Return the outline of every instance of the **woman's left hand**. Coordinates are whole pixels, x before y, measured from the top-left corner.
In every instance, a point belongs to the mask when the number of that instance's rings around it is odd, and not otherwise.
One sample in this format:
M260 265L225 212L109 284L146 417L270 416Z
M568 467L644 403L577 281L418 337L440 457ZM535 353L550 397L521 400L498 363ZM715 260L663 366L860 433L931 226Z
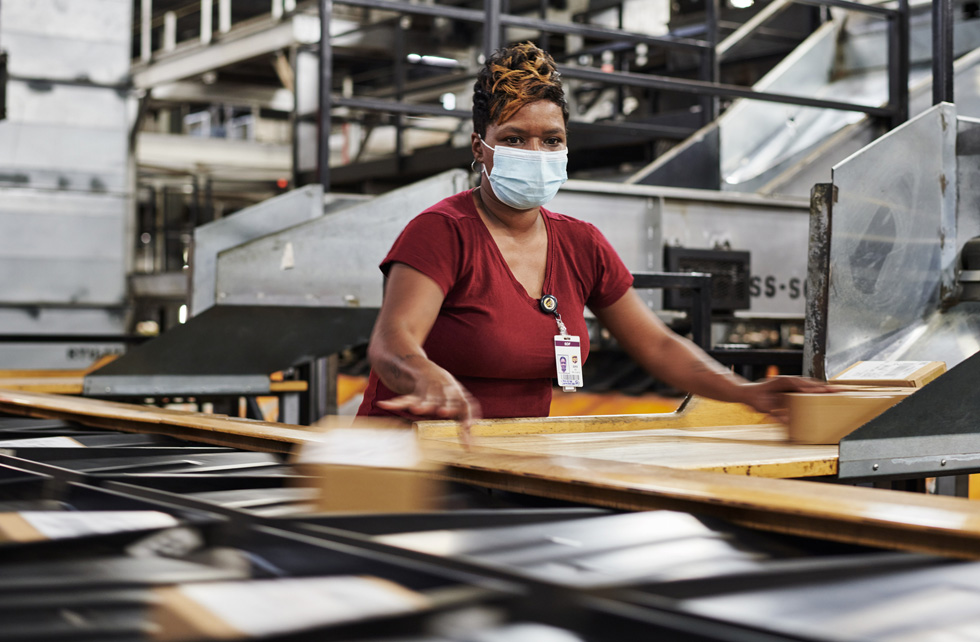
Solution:
M832 392L835 388L817 380L790 376L778 376L751 383L746 383L741 386L741 397L738 401L750 406L758 412L769 414L785 424L788 420L788 399L784 393L790 392L813 393L823 393Z

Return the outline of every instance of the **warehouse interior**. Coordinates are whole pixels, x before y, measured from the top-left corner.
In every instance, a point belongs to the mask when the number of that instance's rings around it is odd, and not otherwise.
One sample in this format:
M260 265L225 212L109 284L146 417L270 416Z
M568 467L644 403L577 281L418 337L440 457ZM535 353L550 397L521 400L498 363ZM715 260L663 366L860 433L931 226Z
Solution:
M676 640L955 641L980 639L980 423L980 49L980 2L953 0L0 0L0 640L363 640L376 642ZM474 79L494 50L530 41L554 57L569 105L567 180L547 207L595 226L623 261L644 304L668 327L747 380L795 374L838 385L830 395L790 394L788 420L680 391L643 370L590 312L585 320L592 351L578 392L555 387L549 417L354 422L371 367L367 347L385 294L379 264L407 224L430 205L482 184L471 146Z

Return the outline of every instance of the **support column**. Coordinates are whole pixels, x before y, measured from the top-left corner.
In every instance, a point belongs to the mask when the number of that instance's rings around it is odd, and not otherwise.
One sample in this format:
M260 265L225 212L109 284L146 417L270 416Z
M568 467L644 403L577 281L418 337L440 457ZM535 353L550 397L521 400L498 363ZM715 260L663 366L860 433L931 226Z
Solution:
M141 48L141 60L145 62L150 62L152 55L152 0L142 0L141 5L141 38L140 42Z
M219 17L219 24L218 28L219 32L223 34L231 30L231 0L219 0L219 7L218 11Z
M330 29L333 0L319 0L320 22L321 31L319 61L319 71L318 154L318 167L317 174L318 180L323 186L325 195L330 192L330 171L329 167L330 155L332 67L332 49L330 39Z
M201 0L201 10L200 29L201 27L200 39L202 44L210 44L213 32L213 0Z
M501 10L501 0L485 0L485 8L486 18L484 26L484 54L488 60L492 52L500 48L501 44L501 26L500 22Z
M889 104L893 110L891 121L891 128L897 127L908 120L909 112L909 99L908 86L910 61L909 48L909 9L908 0L898 0L898 14L890 18L889 29L888 51L889 61Z
M164 14L163 40L162 47L164 51L170 52L176 50L177 32L177 16L175 11L169 11Z
M942 102L954 102L953 71L953 0L932 0L932 33L933 55L932 63L933 81L933 105Z
M707 44L707 48L701 52L701 81L715 83L719 81L720 71L717 52L718 30L718 18L720 10L720 0L705 0L705 35L704 39ZM701 109L701 119L702 125L707 125L717 117L719 109L719 99L715 96L705 96L700 99Z

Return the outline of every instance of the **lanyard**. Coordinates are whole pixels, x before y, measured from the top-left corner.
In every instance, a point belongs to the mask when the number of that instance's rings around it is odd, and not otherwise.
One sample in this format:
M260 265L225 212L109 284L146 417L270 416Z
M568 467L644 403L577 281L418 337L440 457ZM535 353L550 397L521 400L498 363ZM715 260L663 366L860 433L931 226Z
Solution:
M555 360L557 377L559 384L565 392L573 392L579 387L583 386L582 365L579 337L569 335L566 327L557 308L558 301L555 295L543 295L539 304L542 311L555 317L557 323L559 334L554 337Z

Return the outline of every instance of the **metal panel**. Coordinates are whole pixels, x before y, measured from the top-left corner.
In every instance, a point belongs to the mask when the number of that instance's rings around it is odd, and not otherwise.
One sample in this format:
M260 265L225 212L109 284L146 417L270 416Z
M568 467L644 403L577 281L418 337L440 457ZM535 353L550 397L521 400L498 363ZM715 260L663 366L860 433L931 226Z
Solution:
M742 250L751 252L752 275L750 281L751 306L749 311L736 313L741 316L802 319L804 315L804 284L807 272L808 204L801 202L798 206L776 205L765 206L765 200L760 198L758 205L752 206L734 202L726 204L667 198L664 204L662 230L664 243L690 248Z
M67 370L87 368L104 355L123 354L125 347L122 343L93 343L88 341L76 343L31 343L27 342L7 343L0 343L0 368L16 370L51 369Z
M842 40L839 50L841 73L872 69L881 69L887 67L887 48L883 46L886 23L882 21L854 16L849 21L847 38ZM910 17L909 36L910 61L914 64L919 63L928 63L932 57L932 48L931 17L928 7L920 7L916 14ZM980 20L960 20L954 24L955 57L958 57L980 46Z
M956 223L957 237L957 246L962 247L965 242L980 235L980 120L960 117L957 121L956 155L957 167L957 219ZM956 105L959 113L960 106Z
M126 111L127 99L114 91L97 88L54 85L36 89L24 82L11 81L8 86L8 119L0 123L0 184L50 189L102 192L122 192L126 190L128 116Z
M195 229L192 265L191 311L194 316L215 304L216 265L219 253L261 237L323 215L323 190L321 185L308 185L242 210L228 217L206 224Z
M268 375L195 375L191 374L169 375L152 375L152 374L108 376L104 375L93 375L85 378L83 392L85 396L108 396L191 395L197 396L237 394L268 394L270 390L270 381Z
M452 170L331 214L221 253L217 263L217 303L234 305L347 306L381 307L382 279L377 267L404 226L418 214L440 200L467 188L468 173L461 170Z
M872 142L880 133L878 125L870 119L863 117L860 121L841 130L836 134L779 169L778 173L758 189L761 193L805 194L815 183L830 181L832 166L842 161ZM980 117L980 93L970 89L980 86L980 50L975 50L959 58L954 65L956 76L958 114ZM931 107L931 78L927 66L911 69L909 84L910 88L910 114L917 115Z
M818 109L740 99L713 125L691 138L631 178L631 182L685 185L704 173L694 170L696 177L692 180L690 158L714 128L719 131L722 189L806 196L814 183L829 181L831 166L873 139L871 120L858 113ZM851 102L880 106L888 99L888 77L883 67L887 59L887 25L879 20L850 17L845 38L840 38L840 26L829 21L753 87L757 90L820 97L847 96ZM925 62L910 73L910 86L915 88L918 99L910 111L917 114L929 106L930 91L928 62L931 52L928 14L912 24L913 59ZM957 100L970 103L959 112L980 116L980 107L975 107L975 54L969 54L957 63ZM957 54L967 52L980 42L980 20L956 23Z
M954 106L946 104L933 108L885 136L834 168L834 184L837 188L837 202L833 205L827 341L826 374L831 377L858 360L908 358L908 349L927 329L926 317L938 309L955 284L956 237L955 202L957 176L955 162L956 116ZM936 354L928 358L956 364L966 355Z
M67 306L61 307L45 307L29 306L13 307L0 305L0 334L41 334L64 335L75 333L83 335L103 335L122 334L125 323L125 308Z
M11 79L8 88L9 119L26 124L40 124L127 132L126 98L118 92L99 87L58 84L33 83Z
M712 141L717 154L722 189L746 192L754 191L770 180L774 171L833 132L863 118L863 114L749 100L738 100L716 121L631 178L630 182L649 183L656 180L662 184L687 185L692 181L709 180L702 171L692 170L689 160L692 154ZM828 22L815 32L797 49L754 85L754 90L820 98L847 96L849 101L864 104L880 104L886 97L884 73L878 85L865 88L868 79L841 79L844 88L831 82L839 27L834 22ZM695 154L699 158L712 150L709 143L707 151Z
M942 376L842 439L840 443L839 476L845 478L904 476L927 474L951 474L957 471L980 471L980 399L976 394L976 384L980 377L980 354L975 354Z
M32 0L0 3L0 23L2 27L4 48L10 52L10 74L20 76L75 81L85 79L95 83L114 84L125 82L129 69L132 4L131 0Z
M718 189L721 183L720 170L719 129L717 124L713 123L703 128L683 142L670 150L651 164L629 179L630 183L649 185L666 185L674 187L701 189Z
M631 272L657 272L663 269L661 225L663 202L658 196L626 195L588 192L588 185L573 180L571 187L563 188L547 207L552 210L594 224L610 242ZM662 294L661 290L642 290L639 295L655 310L661 307Z
M173 328L154 340L133 348L123 356L85 378L85 394L199 394L203 391L229 393L261 392L268 389L268 375L310 359L331 354L367 342L376 314L374 309L339 308L234 306L214 306L186 323Z
M125 215L128 206L125 197L107 194L89 195L70 192L48 192L24 189L0 188L0 272L5 278L0 281L0 301L18 303L121 304L125 295Z
M806 250L809 205L803 200L769 198L737 193L569 180L552 203L554 210L594 223L603 232L631 270L662 270L664 244L703 249L723 247L751 251L754 282L751 311L743 314L758 317L803 318L803 284L806 274ZM660 308L660 293L644 293L655 310Z
M695 248L728 247L751 251L758 281L750 315L783 318L803 318L803 282L806 272L807 202L772 199L736 194L569 180L550 205L550 209L596 224L633 272L662 270L662 249L664 242ZM466 187L467 173L454 170L350 208L224 252L217 261L218 304L292 305L305 306L342 305L381 306L381 278L375 270L399 232L411 218L437 201ZM643 293L655 310L660 308L660 292Z

